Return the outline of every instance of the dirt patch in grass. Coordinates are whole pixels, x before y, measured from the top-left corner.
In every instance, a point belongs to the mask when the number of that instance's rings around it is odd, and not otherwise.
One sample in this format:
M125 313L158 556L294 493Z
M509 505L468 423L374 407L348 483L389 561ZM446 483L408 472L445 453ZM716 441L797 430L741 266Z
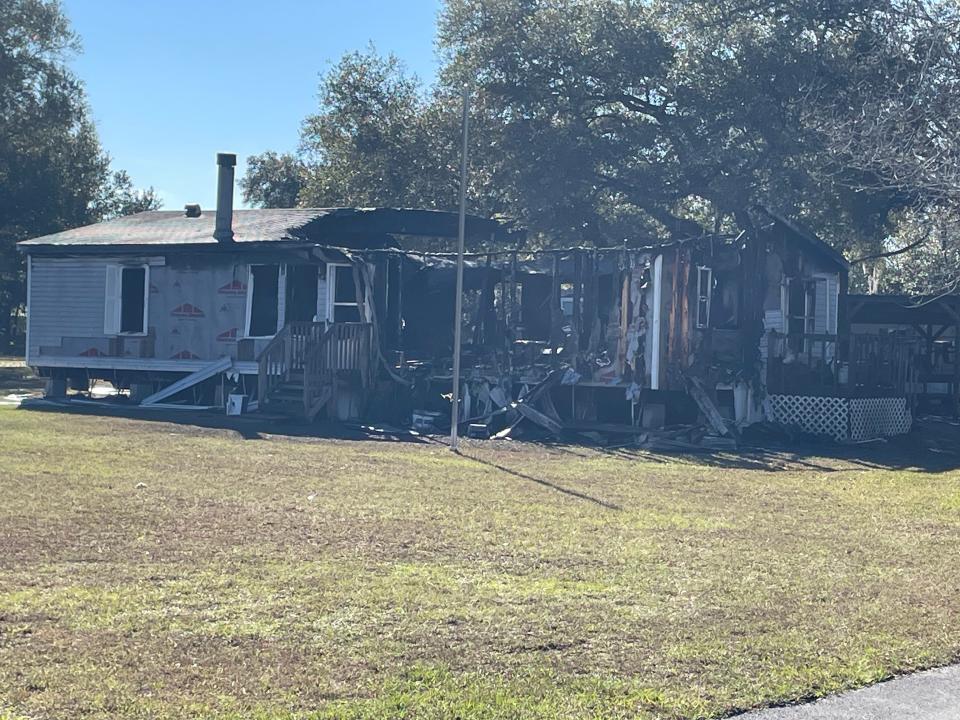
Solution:
M960 655L960 473L924 472L870 458L700 456L686 457L493 443L468 445L459 457L438 445L289 439L116 418L0 410L0 717L54 717L467 718L720 717L740 709L807 698L952 660Z

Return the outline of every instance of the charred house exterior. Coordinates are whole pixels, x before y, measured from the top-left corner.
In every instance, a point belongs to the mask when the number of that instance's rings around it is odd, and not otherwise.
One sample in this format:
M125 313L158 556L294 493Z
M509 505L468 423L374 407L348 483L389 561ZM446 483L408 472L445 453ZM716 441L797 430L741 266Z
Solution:
M454 314L456 214L386 208L232 210L233 155L221 155L217 212L189 206L183 211L148 212L20 243L28 258L28 363L49 378L52 395L100 378L129 389L135 401L221 404L227 394L244 394L259 411L305 418L408 420L415 411L442 426L449 423ZM638 246L527 251L523 233L507 222L467 217L467 244L484 249L468 255L465 273L462 422L475 421L492 432L524 420L554 435L602 429L627 432L706 420L713 433L735 437L739 427L764 418L845 439L859 437L855 416L877 414L863 403L893 408L866 433L887 434L909 427L909 349L875 339L858 343L848 332L847 265L843 257L809 232L771 211L761 211L759 251L747 252L740 236L711 236Z

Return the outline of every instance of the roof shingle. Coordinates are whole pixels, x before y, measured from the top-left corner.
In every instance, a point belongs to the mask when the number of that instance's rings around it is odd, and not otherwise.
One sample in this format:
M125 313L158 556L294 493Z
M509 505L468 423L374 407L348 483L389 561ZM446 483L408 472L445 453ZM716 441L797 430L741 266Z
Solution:
M297 241L320 242L336 246L347 237L371 237L389 235L418 235L438 237L455 237L457 232L457 213L416 209L376 208L297 208L293 209L241 209L233 211L234 243ZM20 242L19 246L28 251L44 248L57 249L152 246L218 245L214 235L216 211L203 211L199 217L187 217L183 211L148 211L124 217ZM495 220L467 215L466 231L468 235L487 235L496 231L506 230L509 226Z
M48 245L63 246L113 245L155 245L216 244L213 234L215 226L216 212L205 211L197 218L186 217L183 211L148 211L20 242L24 246ZM242 209L233 211L234 242L255 242L289 240L296 239L294 233L316 219L333 212L327 209Z

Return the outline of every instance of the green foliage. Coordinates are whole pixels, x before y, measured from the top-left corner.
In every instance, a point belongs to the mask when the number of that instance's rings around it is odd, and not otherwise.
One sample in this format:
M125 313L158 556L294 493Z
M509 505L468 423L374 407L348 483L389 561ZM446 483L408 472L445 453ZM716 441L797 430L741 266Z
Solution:
M319 206L366 206L411 207L451 210L457 207L459 183L461 95L442 85L427 91L416 77L408 74L396 56L380 57L373 49L347 54L323 76L320 89L320 109L304 120L297 155L266 152L248 159L248 170L241 183L246 201L262 207ZM496 126L495 110L474 104L471 133L472 171L468 190L472 210L490 215L508 207L482 158L490 154L489 129Z
M886 11L875 13L855 49L857 53L831 100L809 108L808 121L826 137L829 162L825 164L826 178L852 195L854 235L848 245L856 245L853 255L873 256L922 242L911 252L861 264L863 272L852 280L862 290L933 294L955 291L960 280L960 253L956 229L944 220L960 212L960 117L954 109L960 104L960 6L953 0L890 0ZM886 224L869 222L877 198L895 198L904 209L890 215Z
M258 155L247 157L247 170L240 182L244 200L253 205L266 208L288 208L297 206L301 190L304 184L305 164L296 156L289 153L279 154L272 151L268 151Z
M316 162L307 179L306 197L318 205L341 205L348 196L357 205L402 205L406 189L404 168L416 150L416 119L421 108L416 82L405 75L398 60L393 55L383 60L372 53L364 55L356 53L348 54L330 71L321 88L321 110L304 121L302 147L304 153Z
M289 188L302 173L306 179L297 196L301 205L391 205L453 208L456 199L460 88L470 86L472 99L471 185L467 193L474 212L511 214L552 242L617 243L650 235L697 234L736 221L749 224L749 211L764 202L801 216L845 245L877 243L890 214L908 201L902 193L858 187L863 170L842 164L822 126L811 120L809 106L836 105L849 92L844 83L897 8L897 0L844 0L830 4L776 0L760 4L743 0L625 3L618 0L541 1L513 0L447 0L440 19L439 34L444 63L436 87L425 89L393 57L381 58L373 51L347 54L322 80L320 111L304 121L299 159L256 163L244 187L267 188L249 196L262 205L293 193L270 193L274 185ZM860 72L858 93L880 85L887 78Z
M522 0L448 0L441 22L441 42L453 59L445 70L446 82L472 82L504 110L502 136L510 150L499 157L521 174L516 185L520 206L529 222L597 242L612 242L637 228L618 225L610 208L658 226L660 233L699 234L710 227L688 210L690 200L706 203L712 216L740 218L758 203L769 203L799 215L812 215L806 208L835 207L844 199L819 171L827 158L822 135L806 122L805 109L810 102L821 103L839 86L874 13L883 12L887 0L845 0L835 3L671 1L626 4L615 0L529 3ZM889 201L871 210L882 219L892 205Z
M98 220L107 220L140 212L159 209L161 205L161 201L152 187L143 190L135 189L127 172L123 170L111 172L100 187L89 209L90 214Z
M891 252L903 247L911 250L868 263L869 275L869 291L911 295L937 295L957 292L960 288L960 224L954 214L912 209L899 215L896 220L895 229L886 240L885 249Z
M10 347L12 313L25 301L24 261L14 246L17 241L123 214L160 205L152 190L135 192L126 173L109 171L109 159L99 144L80 81L67 69L66 58L80 47L58 3L51 0L0 0L0 189L0 350Z

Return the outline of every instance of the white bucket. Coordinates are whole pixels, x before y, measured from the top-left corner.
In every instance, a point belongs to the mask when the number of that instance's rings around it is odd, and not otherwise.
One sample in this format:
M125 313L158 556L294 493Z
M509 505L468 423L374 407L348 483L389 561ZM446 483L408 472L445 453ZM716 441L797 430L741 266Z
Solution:
M227 399L226 410L226 415L241 415L243 411L247 398L247 396L243 394L229 394Z

